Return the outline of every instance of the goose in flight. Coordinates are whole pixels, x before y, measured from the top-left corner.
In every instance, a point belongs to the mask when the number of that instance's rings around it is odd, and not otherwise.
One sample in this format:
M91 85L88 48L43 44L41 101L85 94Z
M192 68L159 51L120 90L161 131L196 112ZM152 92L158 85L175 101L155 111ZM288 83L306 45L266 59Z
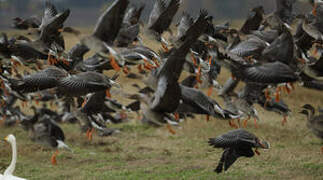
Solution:
M253 134L249 132L244 129L236 129L238 130L233 130L219 136L215 138L210 138L208 142L210 146L212 146L215 148L223 148L224 150L223 154L217 167L214 171L220 174L223 170L223 165L224 167L224 171L226 171L238 158L243 156L246 157L253 157L255 153L252 149L252 148L256 148L255 152L259 155L257 148L269 149L270 147L269 143L263 140L261 140Z

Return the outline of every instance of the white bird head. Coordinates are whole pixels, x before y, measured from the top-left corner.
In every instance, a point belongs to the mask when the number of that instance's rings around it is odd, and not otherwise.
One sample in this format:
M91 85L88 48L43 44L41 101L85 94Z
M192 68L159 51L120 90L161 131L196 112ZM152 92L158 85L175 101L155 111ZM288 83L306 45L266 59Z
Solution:
M6 137L5 136L5 141L9 142L10 143L14 142L15 140L15 136L11 134L9 135Z

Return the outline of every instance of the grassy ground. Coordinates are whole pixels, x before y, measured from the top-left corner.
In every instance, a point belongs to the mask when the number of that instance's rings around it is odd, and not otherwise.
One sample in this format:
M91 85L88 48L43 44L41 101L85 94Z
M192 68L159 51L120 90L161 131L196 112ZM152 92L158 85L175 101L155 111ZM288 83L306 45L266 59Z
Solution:
M61 152L57 158L58 166L51 166L50 157L53 151L45 149L29 140L28 133L23 131L19 126L12 128L1 127L0 137L5 137L9 132L16 135L18 147L18 160L15 175L31 179L141 179L264 179L323 179L323 156L320 152L321 142L307 130L305 117L297 113L302 105L306 103L322 106L322 93L304 89L296 85L296 90L289 95L283 95L293 112L285 126L281 126L282 117L274 113L265 112L257 106L261 120L259 124L259 129L255 129L250 120L248 130L265 139L271 143L272 148L267 151L262 151L260 155L250 159L246 158L241 158L225 173L218 175L213 172L223 150L210 148L207 143L208 138L214 137L231 129L227 122L212 118L207 123L204 116L198 116L194 119L188 119L175 129L177 133L172 136L165 127L157 129L141 125L134 115L130 115L131 122L115 126L122 129L122 133L114 136L101 138L95 135L92 143L86 139L85 134L81 134L78 125L61 124L66 136L66 143L71 146L74 152ZM0 142L0 172L3 172L10 162L11 156L11 150L8 144ZM125 89L129 89L132 82L122 76L119 80ZM66 43L68 48L75 44L78 39L67 35ZM229 75L226 71L218 78L222 84ZM214 94L213 97L222 104L221 100Z

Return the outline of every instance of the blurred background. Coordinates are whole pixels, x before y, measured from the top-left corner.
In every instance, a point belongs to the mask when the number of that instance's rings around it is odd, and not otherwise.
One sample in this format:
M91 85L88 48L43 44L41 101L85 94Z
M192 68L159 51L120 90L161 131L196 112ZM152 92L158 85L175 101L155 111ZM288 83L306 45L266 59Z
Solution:
M264 5L266 13L270 13L275 7L275 0L183 0L183 5L180 9L188 11L192 14L197 14L200 8L204 8L208 10L211 15L213 15L215 20L232 20L243 19L248 15L248 11L253 7L260 5ZM113 2L113 0L51 0L60 10L69 8L72 12L66 24L70 26L87 27L93 26L98 18L105 8ZM11 19L18 16L20 17L41 16L43 12L43 8L45 0L0 0L0 29L9 29L11 26ZM147 19L152 8L154 0L130 0L130 2L136 4L145 3L146 7L143 16L144 20ZM298 0L294 8L296 13L309 11L312 7L304 0Z

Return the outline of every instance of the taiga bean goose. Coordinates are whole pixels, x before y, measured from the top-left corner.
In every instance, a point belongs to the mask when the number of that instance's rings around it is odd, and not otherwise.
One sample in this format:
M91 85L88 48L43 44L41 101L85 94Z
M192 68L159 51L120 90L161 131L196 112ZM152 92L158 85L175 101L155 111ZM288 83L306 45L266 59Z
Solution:
M302 107L303 108L305 108L299 113L304 114L307 116L307 127L311 130L313 134L322 140L323 138L323 116L322 114L316 115L315 112L315 108L311 105L307 104ZM323 147L321 147L321 151L323 154Z
M210 146L214 147L215 148L222 148L225 150L224 151L217 167L214 171L218 173L222 172L224 166L224 171L225 171L240 157L253 157L254 155L252 148L256 148L255 152L259 155L258 148L269 149L270 147L269 143L263 140L261 140L253 134L243 129L236 129L238 130L233 130L219 136L215 138L210 138L208 142Z
M58 92L61 94L68 96L76 97L85 95L89 93L100 91L107 91L107 94L109 94L108 90L114 85L116 84L115 82L105 75L100 73L94 72L88 71L90 72L84 72L73 75L71 75L60 80L59 79L58 86Z

